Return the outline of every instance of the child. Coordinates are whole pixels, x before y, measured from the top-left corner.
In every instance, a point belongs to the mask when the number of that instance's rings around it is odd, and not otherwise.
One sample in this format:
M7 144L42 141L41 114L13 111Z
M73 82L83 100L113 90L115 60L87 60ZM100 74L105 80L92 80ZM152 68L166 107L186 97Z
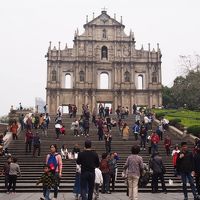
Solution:
M36 185L40 185L38 184L41 183L43 184L43 194L44 198L40 198L40 200L50 200L49 196L51 187L54 185L55 181L55 180L51 172L50 173L50 169L49 165L44 165L44 172L41 177L37 182Z
M103 178L101 170L99 168L95 168L95 200L98 200L99 198L99 189L100 187L103 183Z
M18 172L21 177L21 173L19 165L17 163L17 158L13 157L11 164L10 162L9 177L9 185L7 189L7 193L10 193L11 186L12 187L14 194L15 192L16 185L17 179Z

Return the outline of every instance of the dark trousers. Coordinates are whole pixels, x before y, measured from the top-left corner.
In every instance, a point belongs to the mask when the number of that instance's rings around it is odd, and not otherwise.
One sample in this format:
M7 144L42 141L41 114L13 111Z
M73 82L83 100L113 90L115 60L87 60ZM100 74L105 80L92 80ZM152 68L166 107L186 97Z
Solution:
M12 133L13 140L17 140L18 138L17 134Z
M56 139L59 139L60 132L60 128L56 128Z
M108 173L102 173L103 179L102 191L103 193L106 192L110 191L109 185L110 181L110 174Z
M154 143L152 143L151 146L151 154L153 154L158 151L158 145Z
M199 173L196 177L196 187L198 195L200 195L200 177Z
M162 190L165 191L166 191L166 185L165 187L164 177L162 173L153 173L152 178L152 192L157 192L158 190L158 179L160 179L162 187Z
M38 145L34 145L33 148L33 157L35 157L36 150L38 149L38 156L40 156L40 152L41 148L40 149L40 144Z
M31 151L32 141L27 141L26 144L26 149L25 147L26 150L26 154L29 150L29 154Z
M60 178L58 173L56 172L57 173L53 174L55 182L53 189L54 191L54 198L57 198L58 194L58 189L60 182Z
M84 132L85 136L89 135L89 127L85 127Z
M5 187L7 190L9 183L9 174L5 174Z
M181 177L183 186L182 184L182 186L185 199L186 198L188 198L187 185L187 180L189 181L192 192L194 197L196 197L195 185L194 184L193 177L191 176L191 172L181 172Z
M110 182L112 185L112 191L116 190L115 189L115 172L114 172L110 174Z
M99 141L103 140L103 130L104 129L100 128L98 130Z
M111 142L109 141L105 141L105 143L106 153L110 153L111 151Z
M10 191L11 187L14 193L15 192L17 179L17 175L9 175L9 184L7 190L9 193Z
M85 171L87 172L82 172L81 175L80 183L81 187L81 194L82 200L92 200L93 196L94 185L95 177L95 172L91 172ZM86 196L87 190L88 192L88 199Z
M166 151L166 155L169 156L170 156L170 147L165 147Z
M146 148L146 137L141 137L140 144L141 149L142 147L143 145L143 148Z

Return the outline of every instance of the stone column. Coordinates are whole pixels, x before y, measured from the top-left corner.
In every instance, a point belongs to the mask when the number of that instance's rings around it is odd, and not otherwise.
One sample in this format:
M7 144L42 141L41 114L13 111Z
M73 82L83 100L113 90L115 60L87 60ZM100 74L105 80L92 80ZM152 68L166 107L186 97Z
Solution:
M85 95L85 105L88 104L88 92L86 90Z
M115 113L116 108L117 110L118 104L118 95L116 91L114 94L114 108L113 113Z
M122 91L121 94L121 105L123 108L124 104L124 91Z
M56 110L60 105L60 100L59 91L57 91L57 96L56 103L57 107Z
M96 109L96 96L94 90L92 93L92 111L95 107Z
M156 106L162 106L162 94L163 93L159 92L158 97L159 98L158 101L158 105Z
M134 98L134 94L132 90L131 94L130 103L130 112L132 112L132 110L131 110L134 103L135 103L134 100L135 102Z
M151 91L149 94L149 108L152 108L153 102L153 95Z

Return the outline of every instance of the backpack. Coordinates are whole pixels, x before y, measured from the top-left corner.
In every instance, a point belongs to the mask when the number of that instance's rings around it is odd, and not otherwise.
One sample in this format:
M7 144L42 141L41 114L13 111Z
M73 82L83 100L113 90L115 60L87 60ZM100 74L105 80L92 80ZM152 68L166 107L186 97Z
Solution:
M58 163L56 157L56 156L60 154L48 154L50 155L48 159L47 163L49 166L51 171L55 172L57 167L58 167Z
M144 174L141 175L139 179L138 185L141 189L142 188L146 187L150 180L150 177L151 175L149 171L145 171Z

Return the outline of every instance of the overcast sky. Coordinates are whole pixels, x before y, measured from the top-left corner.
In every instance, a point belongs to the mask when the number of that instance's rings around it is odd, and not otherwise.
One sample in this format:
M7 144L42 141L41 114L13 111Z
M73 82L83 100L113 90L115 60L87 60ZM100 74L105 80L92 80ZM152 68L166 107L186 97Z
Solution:
M142 43L145 49L149 48L147 43L151 43L151 48L156 48L156 44L159 43L163 57L162 58L162 81L164 85L171 86L175 77L180 74L179 55L200 54L200 1L198 0L115 0L33 0L8 0L0 2L0 65L1 69L0 78L0 91L1 99L0 116L8 113L11 105L15 107L19 106L20 101L24 107L29 106L34 106L35 97L41 97L45 100L46 73L47 69L45 56L49 45L49 41L52 41L52 46L58 46L58 42L61 41L61 49L67 43L68 47L72 47L74 35L74 31L79 27L79 33L83 33L83 25L86 21L86 14L92 21L92 13L95 12L95 17L100 15L103 7L107 7L107 13L113 18L115 12L118 22L122 16L125 27L125 31L128 35L131 28L134 32L136 41L136 48L140 50Z

